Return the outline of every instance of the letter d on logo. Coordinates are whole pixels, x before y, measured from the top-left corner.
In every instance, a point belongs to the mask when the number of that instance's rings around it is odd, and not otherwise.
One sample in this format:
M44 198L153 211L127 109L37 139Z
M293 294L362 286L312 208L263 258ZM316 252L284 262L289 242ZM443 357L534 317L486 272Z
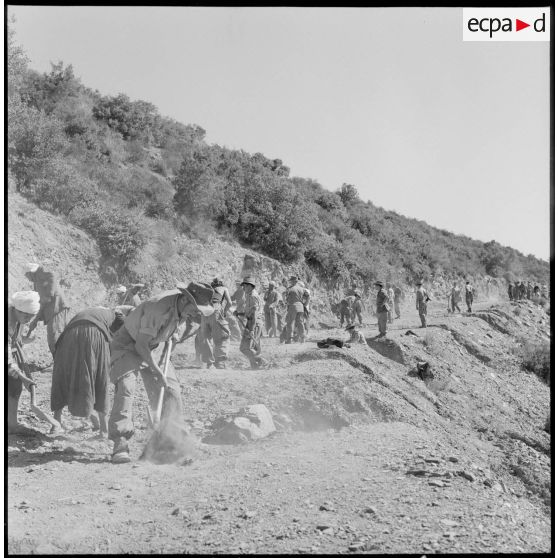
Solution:
M545 32L545 13L543 13L541 18L536 19L534 22L533 27L535 32Z

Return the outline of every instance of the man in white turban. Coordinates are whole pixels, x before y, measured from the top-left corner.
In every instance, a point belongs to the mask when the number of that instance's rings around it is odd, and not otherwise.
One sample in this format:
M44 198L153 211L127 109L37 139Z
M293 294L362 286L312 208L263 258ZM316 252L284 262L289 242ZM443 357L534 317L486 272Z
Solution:
M20 369L24 361L21 343L21 336L23 325L30 322L40 309L39 293L32 291L21 291L14 293L8 307L8 325L7 329L8 353L8 434L21 434L25 435L36 434L36 430L24 426L19 423L17 414L19 401L23 386L30 391L34 383Z

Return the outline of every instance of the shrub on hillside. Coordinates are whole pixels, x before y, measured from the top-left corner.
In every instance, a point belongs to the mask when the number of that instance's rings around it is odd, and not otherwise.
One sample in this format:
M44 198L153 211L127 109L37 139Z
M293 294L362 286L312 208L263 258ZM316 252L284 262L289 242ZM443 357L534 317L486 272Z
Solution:
M70 213L71 221L85 230L96 239L103 257L112 262L116 268L122 271L128 270L130 265L136 262L147 241L141 221L137 213L118 207L111 207L101 202L97 202L88 206L77 208Z
M551 354L550 349L550 343L543 341L534 342L523 338L520 342L520 347L516 350L516 354L521 358L522 364L525 369L536 374L540 378L547 384L550 385L550 379L551 367L550 358Z
M24 190L35 180L43 177L52 159L63 152L67 146L67 142L61 122L44 114L44 113L26 105L20 105L17 114L13 114L8 127L8 157L10 168L17 180L19 189Z

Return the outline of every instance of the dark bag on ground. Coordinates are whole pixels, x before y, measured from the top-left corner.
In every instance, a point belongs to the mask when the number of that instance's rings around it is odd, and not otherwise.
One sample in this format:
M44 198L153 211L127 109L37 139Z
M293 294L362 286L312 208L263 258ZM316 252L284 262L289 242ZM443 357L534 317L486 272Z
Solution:
M344 341L338 339L332 338L326 338L328 339L318 341L316 345L320 348L328 348L331 346L335 346L339 348L343 348L345 344Z

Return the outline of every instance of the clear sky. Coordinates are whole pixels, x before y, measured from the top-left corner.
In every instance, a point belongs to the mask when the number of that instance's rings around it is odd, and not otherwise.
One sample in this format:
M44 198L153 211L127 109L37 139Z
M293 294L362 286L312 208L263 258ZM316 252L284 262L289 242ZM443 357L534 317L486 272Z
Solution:
M58 7L16 6L8 9L16 18L16 37L29 55L31 68L48 72L51 62L71 63L84 84L105 94L125 93L132 98L153 102L164 115L205 128L208 142L282 159L294 176L313 178L332 191L345 182L356 185L362 199L437 227L485 241L493 240L548 260L550 251L549 104L550 95L549 42L462 42L462 9L453 8L262 8Z

